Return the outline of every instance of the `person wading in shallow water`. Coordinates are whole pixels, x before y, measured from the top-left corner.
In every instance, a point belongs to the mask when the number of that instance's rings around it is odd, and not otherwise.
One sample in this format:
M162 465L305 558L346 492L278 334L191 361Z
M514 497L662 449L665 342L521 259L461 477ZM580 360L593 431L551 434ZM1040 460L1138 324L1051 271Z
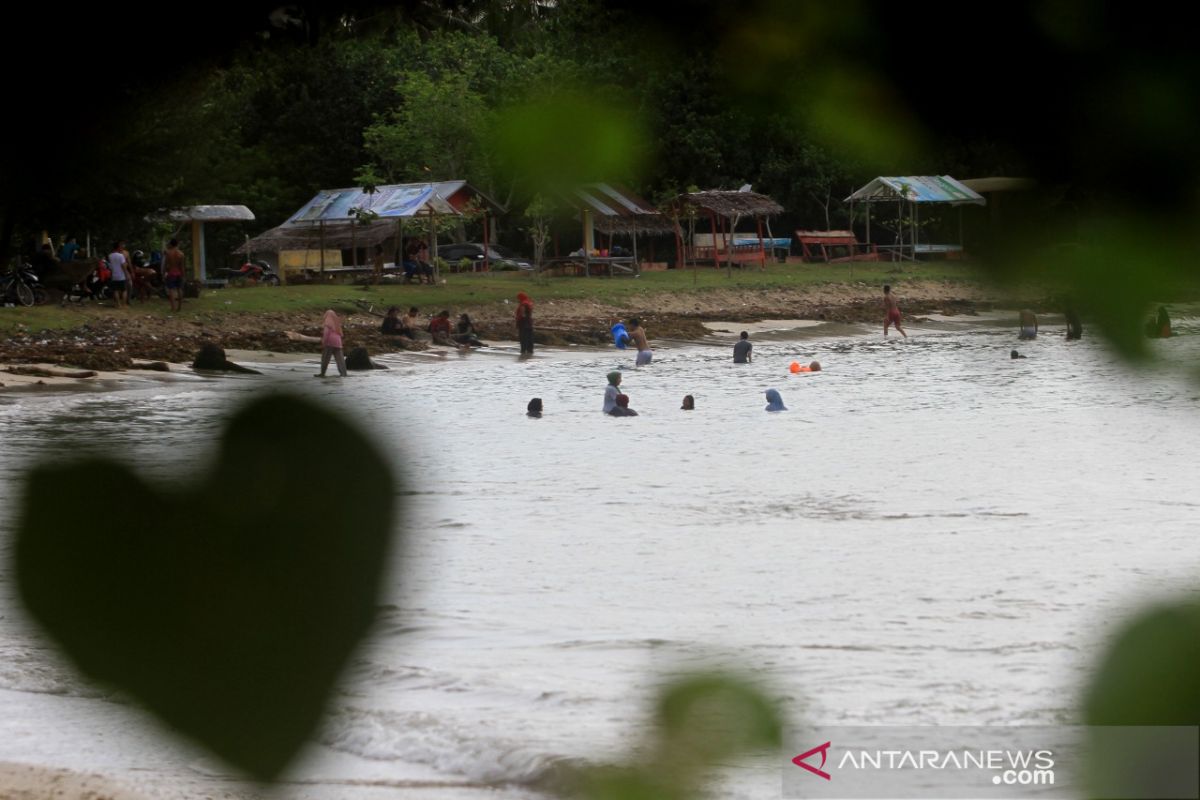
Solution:
M515 319L520 343L520 351L522 355L532 355L534 351L533 324L533 303L526 293L522 292L517 295L518 305L516 311Z
M890 285L885 285L883 288L884 295L883 302L885 312L884 329L884 336L887 336L889 325L894 325L897 331L907 338L907 334L901 326L901 315L895 295L892 294Z
M325 377L331 355L335 360L340 377L347 377L347 371L343 354L342 329L341 319L334 310L326 310L323 321L321 367L317 377Z

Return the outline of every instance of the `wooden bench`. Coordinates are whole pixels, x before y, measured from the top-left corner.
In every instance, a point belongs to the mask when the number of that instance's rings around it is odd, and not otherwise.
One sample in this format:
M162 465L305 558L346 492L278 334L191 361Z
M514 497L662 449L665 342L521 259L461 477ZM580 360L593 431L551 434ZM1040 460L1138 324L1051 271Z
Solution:
M772 258L772 240L747 239L744 234L737 237L695 233L689 255L689 261L714 261L717 268L729 262L740 264L751 262L766 262Z
M796 230L796 237L800 245L802 261L815 262L837 263L849 261L880 261L877 245L871 243L860 243L852 231L844 230L822 231Z

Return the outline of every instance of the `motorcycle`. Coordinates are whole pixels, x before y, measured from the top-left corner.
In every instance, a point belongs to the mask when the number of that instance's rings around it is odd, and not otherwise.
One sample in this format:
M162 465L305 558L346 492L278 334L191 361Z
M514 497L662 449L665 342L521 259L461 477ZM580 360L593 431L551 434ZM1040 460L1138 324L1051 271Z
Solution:
M5 304L28 306L45 302L46 295L35 272L29 264L22 264L0 277L0 296Z
M245 262L239 269L227 268L221 271L227 280L234 281L248 282L254 284L263 283L269 286L280 286L280 277L273 267L265 261L259 260Z

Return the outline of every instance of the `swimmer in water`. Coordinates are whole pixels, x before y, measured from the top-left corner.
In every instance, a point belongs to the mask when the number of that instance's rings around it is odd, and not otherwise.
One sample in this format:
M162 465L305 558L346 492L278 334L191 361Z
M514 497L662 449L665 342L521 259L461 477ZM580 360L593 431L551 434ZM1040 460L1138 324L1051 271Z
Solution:
M540 418L542 415L543 407L543 403L541 399L535 397L528 402L527 409L527 416L535 418Z
M769 412L786 411L787 409L783 402L780 393L774 388L766 390L765 394L768 404L764 409Z

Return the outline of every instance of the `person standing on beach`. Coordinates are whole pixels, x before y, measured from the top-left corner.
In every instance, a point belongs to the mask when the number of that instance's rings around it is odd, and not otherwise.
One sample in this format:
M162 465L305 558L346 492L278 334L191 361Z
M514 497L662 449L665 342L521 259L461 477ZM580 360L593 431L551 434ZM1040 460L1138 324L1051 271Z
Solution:
M343 353L342 330L342 321L336 312L331 309L325 312L323 322L321 368L317 377L325 377L331 356L335 359L340 377L347 377L347 372Z
M637 350L636 362L636 366L650 365L654 352L650 349L645 329L641 327L640 318L631 318L628 333L630 339L634 344Z
M516 311L515 318L520 344L521 355L534 355L533 306L532 300L523 291L517 294L518 305Z
M123 253L124 248L122 242L115 242L108 257L108 266L111 271L110 286L114 294L116 307L128 306L128 287L131 267L127 258Z
M887 336L889 325L894 325L897 331L907 338L907 334L901 326L901 315L895 295L892 294L890 285L886 285L882 288L884 293L883 302L885 311L884 330L884 336Z
M178 239L172 238L169 242L163 258L164 274L164 283L171 311L176 312L182 311L182 294L184 278L185 260L184 254L179 248Z
M372 281L375 284L380 283L383 274L384 260L384 250L382 244L376 244L372 261L373 274Z
M1038 323L1036 315L1031 309L1022 309L1019 314L1019 340L1031 340L1037 338L1038 328Z
M734 364L752 363L752 345L748 340L748 332L744 331L740 333L740 340L734 345L733 352L733 360Z

